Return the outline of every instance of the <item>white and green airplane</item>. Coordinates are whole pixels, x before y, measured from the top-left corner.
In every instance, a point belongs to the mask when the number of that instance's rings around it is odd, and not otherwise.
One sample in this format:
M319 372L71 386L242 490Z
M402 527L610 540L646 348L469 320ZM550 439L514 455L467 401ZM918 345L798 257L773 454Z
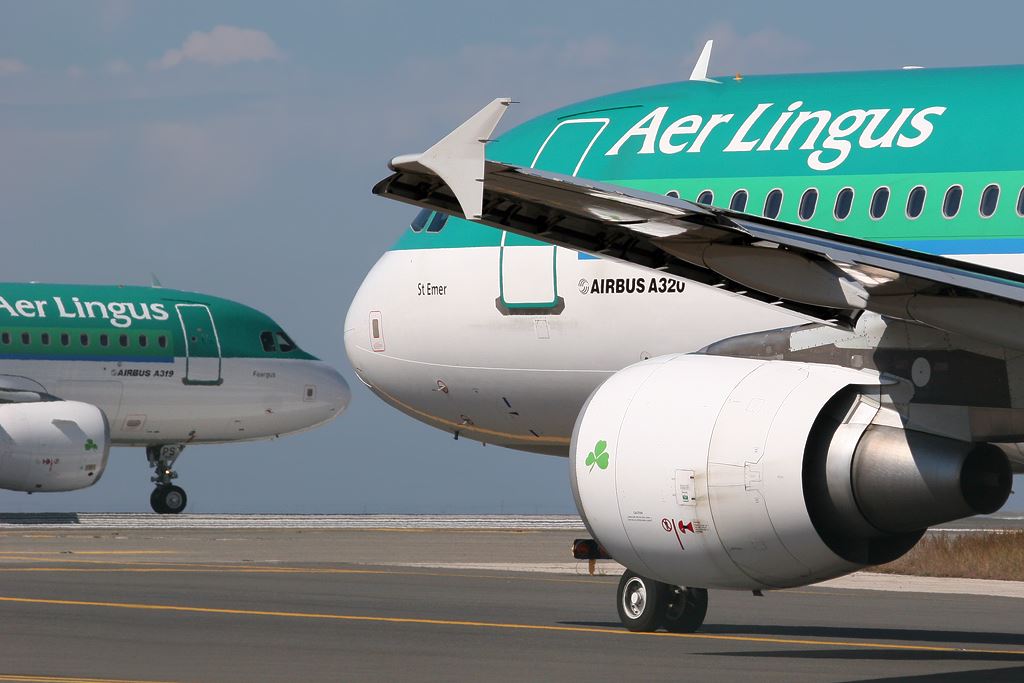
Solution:
M760 590L804 585L895 559L911 548L931 525L1001 508L1024 461L1024 102L1019 93L1024 67L900 70L891 72L708 78L709 43L689 80L610 95L556 109L490 139L510 100L497 99L424 153L397 157L374 193L422 208L395 246L373 267L352 303L345 325L345 347L359 378L386 402L423 422L466 438L522 450L567 456L578 509L595 540L578 544L577 557L612 556L627 567L615 600L621 619L632 630L695 630L704 620L708 588Z
M155 472L151 506L158 513L180 513L188 502L183 488L172 484L174 462L186 445L265 439L309 429L342 414L351 396L347 385L337 371L300 349L272 319L255 309L220 298L163 288L36 284L0 284L0 488L31 493L75 490L95 484L105 472L110 446L143 447Z

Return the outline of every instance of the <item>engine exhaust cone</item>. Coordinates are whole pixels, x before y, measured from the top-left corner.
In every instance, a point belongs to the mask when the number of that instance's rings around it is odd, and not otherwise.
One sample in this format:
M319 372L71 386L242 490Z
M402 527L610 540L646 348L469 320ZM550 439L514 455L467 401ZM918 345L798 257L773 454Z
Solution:
M1012 470L1007 459L1001 450L989 444L981 444L969 453L961 469L960 484L961 492L966 502L979 514L990 514L999 510L1006 502L1011 492L1012 484Z
M989 444L974 444L926 434L887 427L871 426L864 434L857 446L853 462L852 481L856 502L865 519L878 530L890 534L914 532L941 523L998 510L1008 498L1012 482L1012 472L1006 456L997 448Z

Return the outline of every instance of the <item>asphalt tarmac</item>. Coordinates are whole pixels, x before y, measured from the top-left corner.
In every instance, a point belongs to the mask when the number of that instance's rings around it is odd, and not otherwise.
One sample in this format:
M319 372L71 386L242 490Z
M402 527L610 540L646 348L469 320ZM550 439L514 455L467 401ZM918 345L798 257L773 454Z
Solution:
M38 529L27 527L0 531L0 681L69 681L458 680L789 680L839 681L894 678L916 680L1024 680L1024 600L989 596L809 588L753 595L713 590L706 626L695 635L630 634L619 625L613 602L617 576L589 576L581 564L576 575L512 569L566 562L572 530L290 529ZM494 570L457 568L476 562Z

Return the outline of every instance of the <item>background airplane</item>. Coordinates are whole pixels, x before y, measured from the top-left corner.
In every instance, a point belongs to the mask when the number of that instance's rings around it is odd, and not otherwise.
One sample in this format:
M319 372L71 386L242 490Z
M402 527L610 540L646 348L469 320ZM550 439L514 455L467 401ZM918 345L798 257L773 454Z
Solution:
M333 369L298 347L277 323L260 311L228 300L195 293L159 288L39 284L0 284L0 488L31 493L74 490L94 485L104 473L111 445L144 448L156 484L149 501L158 513L179 513L186 507L186 491L171 482L178 476L172 467L186 445L264 439L308 429L335 418L345 410L351 396L345 380Z
M426 152L396 158L374 193L423 207L407 233L368 275L346 319L346 347L359 378L386 401L430 425L488 443L568 456L576 505L597 541L628 568L616 600L623 623L634 630L694 630L703 621L707 587L752 590L803 585L897 558L911 548L930 525L1000 508L1010 493L1013 467L1021 471L1024 424L1019 356L1024 336L1024 173L1018 168L1024 141L1018 133L1020 67L758 77L708 78L709 43L688 81L628 91L562 107L488 140L510 101L497 99Z

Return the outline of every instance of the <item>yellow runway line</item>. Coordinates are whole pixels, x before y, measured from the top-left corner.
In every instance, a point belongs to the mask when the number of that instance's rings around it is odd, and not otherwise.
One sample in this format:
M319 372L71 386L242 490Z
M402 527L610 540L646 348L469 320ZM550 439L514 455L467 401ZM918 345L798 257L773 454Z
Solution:
M14 603L82 607L95 607L117 609L222 615L353 622L516 630L523 631L577 633L640 637L674 638L682 639L737 642L764 644L840 647L845 648L965 654L1012 655L1024 658L1024 650L1005 650L853 641L827 640L693 633L635 633L619 628L527 624L404 617L379 617L375 616L198 607L167 605L6 597L0 595L0 603Z
M0 682L4 682L8 681L26 683L167 683L158 681L145 681L137 679L122 679L100 678L73 677L22 674L0 674Z
M180 564L172 563L119 563L120 566L93 560L83 560L76 562L98 566L76 567L0 566L0 574L11 573L210 573L258 574L381 575L487 579L505 581L522 581L560 583L614 583L618 577L599 575L590 576L584 575L562 578L521 573L505 574L478 574L432 571L373 569L279 567L268 566ZM594 581L600 579L612 579L615 581ZM73 559L64 562L76 563Z

